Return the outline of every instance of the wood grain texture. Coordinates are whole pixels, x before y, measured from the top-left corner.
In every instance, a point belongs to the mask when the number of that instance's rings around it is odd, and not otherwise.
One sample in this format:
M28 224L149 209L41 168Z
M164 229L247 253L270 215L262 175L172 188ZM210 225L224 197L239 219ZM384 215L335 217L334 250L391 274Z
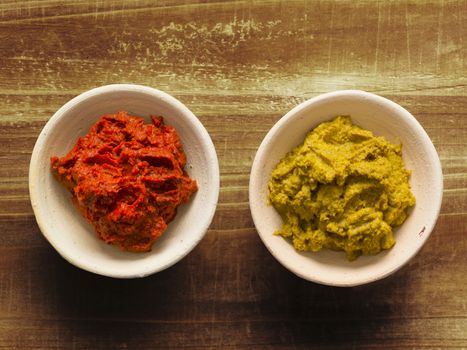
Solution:
M447 348L467 348L467 1L169 1L103 1L77 0L70 2L53 0L7 1L0 5L0 349L122 349L187 348L252 349ZM432 139L442 160L445 190L441 214L434 232L420 253L405 267L385 280L361 287L342 289L322 286L303 281L282 268L267 251L256 234L248 207L248 177L255 151L268 130L289 109L308 98L327 91L351 88L370 91L394 100L412 112ZM91 87L120 82L143 84L165 90L185 103L203 122L216 145L221 169L221 190L218 208L207 236L192 253L172 268L141 280L111 280L82 271L64 262L41 235L31 210L28 193L28 165L35 140L48 119L66 101Z

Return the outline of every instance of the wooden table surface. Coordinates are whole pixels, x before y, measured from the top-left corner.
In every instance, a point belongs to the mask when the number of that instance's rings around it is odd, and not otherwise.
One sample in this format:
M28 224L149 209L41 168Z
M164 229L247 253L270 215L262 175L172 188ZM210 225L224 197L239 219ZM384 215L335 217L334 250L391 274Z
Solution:
M441 348L467 348L467 1L227 1L77 0L68 2L55 0L4 1L0 3L0 349L133 349L178 348L258 349ZM401 270L380 282L353 288L333 288L304 281L287 271L269 254L256 233L248 206L248 174L257 148L270 127L293 106L309 98L328 91L356 88L373 92L394 100L412 112L428 133L440 154L444 175L444 199L437 226L421 252ZM172 94L188 106L208 129L218 152L221 174L220 198L215 217L205 238L185 259L169 269L144 279L117 280L94 275L72 266L59 256L42 236L35 221L28 195L28 166L32 149L41 129L56 110L75 95L97 86L120 82L150 85Z

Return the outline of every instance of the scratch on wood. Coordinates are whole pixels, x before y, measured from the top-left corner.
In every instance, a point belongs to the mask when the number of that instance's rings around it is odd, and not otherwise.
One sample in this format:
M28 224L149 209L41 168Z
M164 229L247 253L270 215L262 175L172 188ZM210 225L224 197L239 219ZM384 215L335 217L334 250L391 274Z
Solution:
M379 50L380 35L381 17L381 4L382 3L378 2L378 18L377 23L376 38L375 57L375 62L374 73L376 73L378 72L378 68Z
M442 0L441 3L440 9L438 13L438 21L437 36L437 40L436 59L436 72L439 73L440 69L440 62L439 64L440 58L441 44L442 34L441 19L442 21L444 6L444 0Z
M142 56L144 59L150 56L157 58L159 62L168 62L176 58L179 63L189 64L193 67L205 67L230 60L240 45L244 45L260 38L265 43L285 37L293 38L300 34L299 30L285 32L281 30L281 20L274 20L262 22L253 18L249 19L238 19L234 16L231 21L224 23L220 22L211 24L207 24L196 21L191 21L184 23L177 23L171 22L161 27L157 26L147 29L157 45L153 48L146 48L146 53ZM141 41L135 41L131 34L123 32L122 36L114 37L116 43L110 49L109 54L125 54L130 49L140 52L145 43Z
M112 6L109 10L99 10L99 1L95 1L95 9L88 12L63 14L46 16L40 16L28 18L17 18L0 21L0 24L15 24L47 21L59 19L69 19L87 17L94 17L96 20L100 15L104 19L107 15L116 16L120 14L125 15L139 13L146 13L149 11L164 11L178 9L185 9L189 11L195 8L209 7L220 6L224 6L230 3L236 3L237 1L228 2L224 1L218 1L202 3L194 3L170 5L155 6L148 6L136 8L128 8L116 9ZM21 16L21 7L16 8L17 16ZM42 7L42 13L44 8Z
M405 7L405 16L406 42L407 54L408 68L408 72L411 72L411 61L410 48L409 29L409 23L408 6L406 2Z
M220 255L220 250L219 252L220 247L218 243L215 248L215 255L216 253L215 262L214 282L213 287L213 299L217 298L217 294L219 275L219 265L222 257ZM211 322L215 322L216 320L216 304L213 302L211 303L212 307L212 317Z
M332 53L332 48L333 34L333 30L334 22L333 24L334 10L334 2L332 2L331 9L331 13L330 26L329 35L328 54L328 60L327 73L330 73L330 69Z
M93 12L94 16L94 19L97 20L98 18L99 9L98 5L98 1L96 1L95 6L95 8Z
M27 218L27 217L31 218L34 216L32 212L23 212L21 213L0 213L0 218L9 218L7 219L14 218Z
M459 28L464 28L465 30L465 21L462 20L463 15L465 15L467 10L467 2L465 3L464 4L465 9L464 11L460 11L459 9L459 16L458 14L459 22ZM461 33L460 37L460 41L461 47L465 49L464 42L464 33ZM466 55L461 55L462 64L461 65L462 69L464 68L465 56Z

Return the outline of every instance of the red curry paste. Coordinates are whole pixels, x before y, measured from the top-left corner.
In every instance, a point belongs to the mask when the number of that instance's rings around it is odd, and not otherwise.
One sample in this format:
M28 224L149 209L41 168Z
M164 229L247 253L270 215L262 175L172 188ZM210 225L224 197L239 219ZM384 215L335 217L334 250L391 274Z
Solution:
M138 252L149 251L157 238L164 232L168 223L174 219L177 211L177 206L188 201L189 197L197 190L197 183L190 178L184 170L186 159L179 137L173 127L165 125L162 117L151 117L153 124L145 124L142 118L130 116L125 112L119 112L115 115L105 115L92 127L86 136L79 138L72 150L62 158L52 157L51 162L54 175L73 195L74 201L82 213L94 226L99 237L107 243L119 246L122 250Z

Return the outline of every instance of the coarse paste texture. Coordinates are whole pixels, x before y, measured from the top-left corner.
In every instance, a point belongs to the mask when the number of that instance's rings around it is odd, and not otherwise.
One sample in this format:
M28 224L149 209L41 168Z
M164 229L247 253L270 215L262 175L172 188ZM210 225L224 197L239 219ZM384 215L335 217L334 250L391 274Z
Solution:
M405 168L402 158L402 145L391 144L383 137L376 137L370 132L352 124L350 116L339 116L331 121L323 123L308 133L303 143L285 156L273 171L268 185L270 201L283 219L283 227L275 233L292 240L294 247L301 251L318 251L324 248L345 251L349 260L353 260L363 254L376 254L395 245L392 228L402 224L407 217L407 209L415 205L415 198L411 192L409 182L410 172Z
M165 125L162 117L151 117L153 124L146 124L141 117L128 116L126 112L120 112L115 115L103 115L84 137L79 138L71 151L63 158L51 157L51 163L53 172L57 179L72 193L74 202L83 214L94 226L98 236L107 243L117 245L124 251L143 252L149 251L155 241L165 230L168 223L174 219L179 205L186 202L197 189L197 183L188 176L184 169L186 158L178 135L173 127Z

